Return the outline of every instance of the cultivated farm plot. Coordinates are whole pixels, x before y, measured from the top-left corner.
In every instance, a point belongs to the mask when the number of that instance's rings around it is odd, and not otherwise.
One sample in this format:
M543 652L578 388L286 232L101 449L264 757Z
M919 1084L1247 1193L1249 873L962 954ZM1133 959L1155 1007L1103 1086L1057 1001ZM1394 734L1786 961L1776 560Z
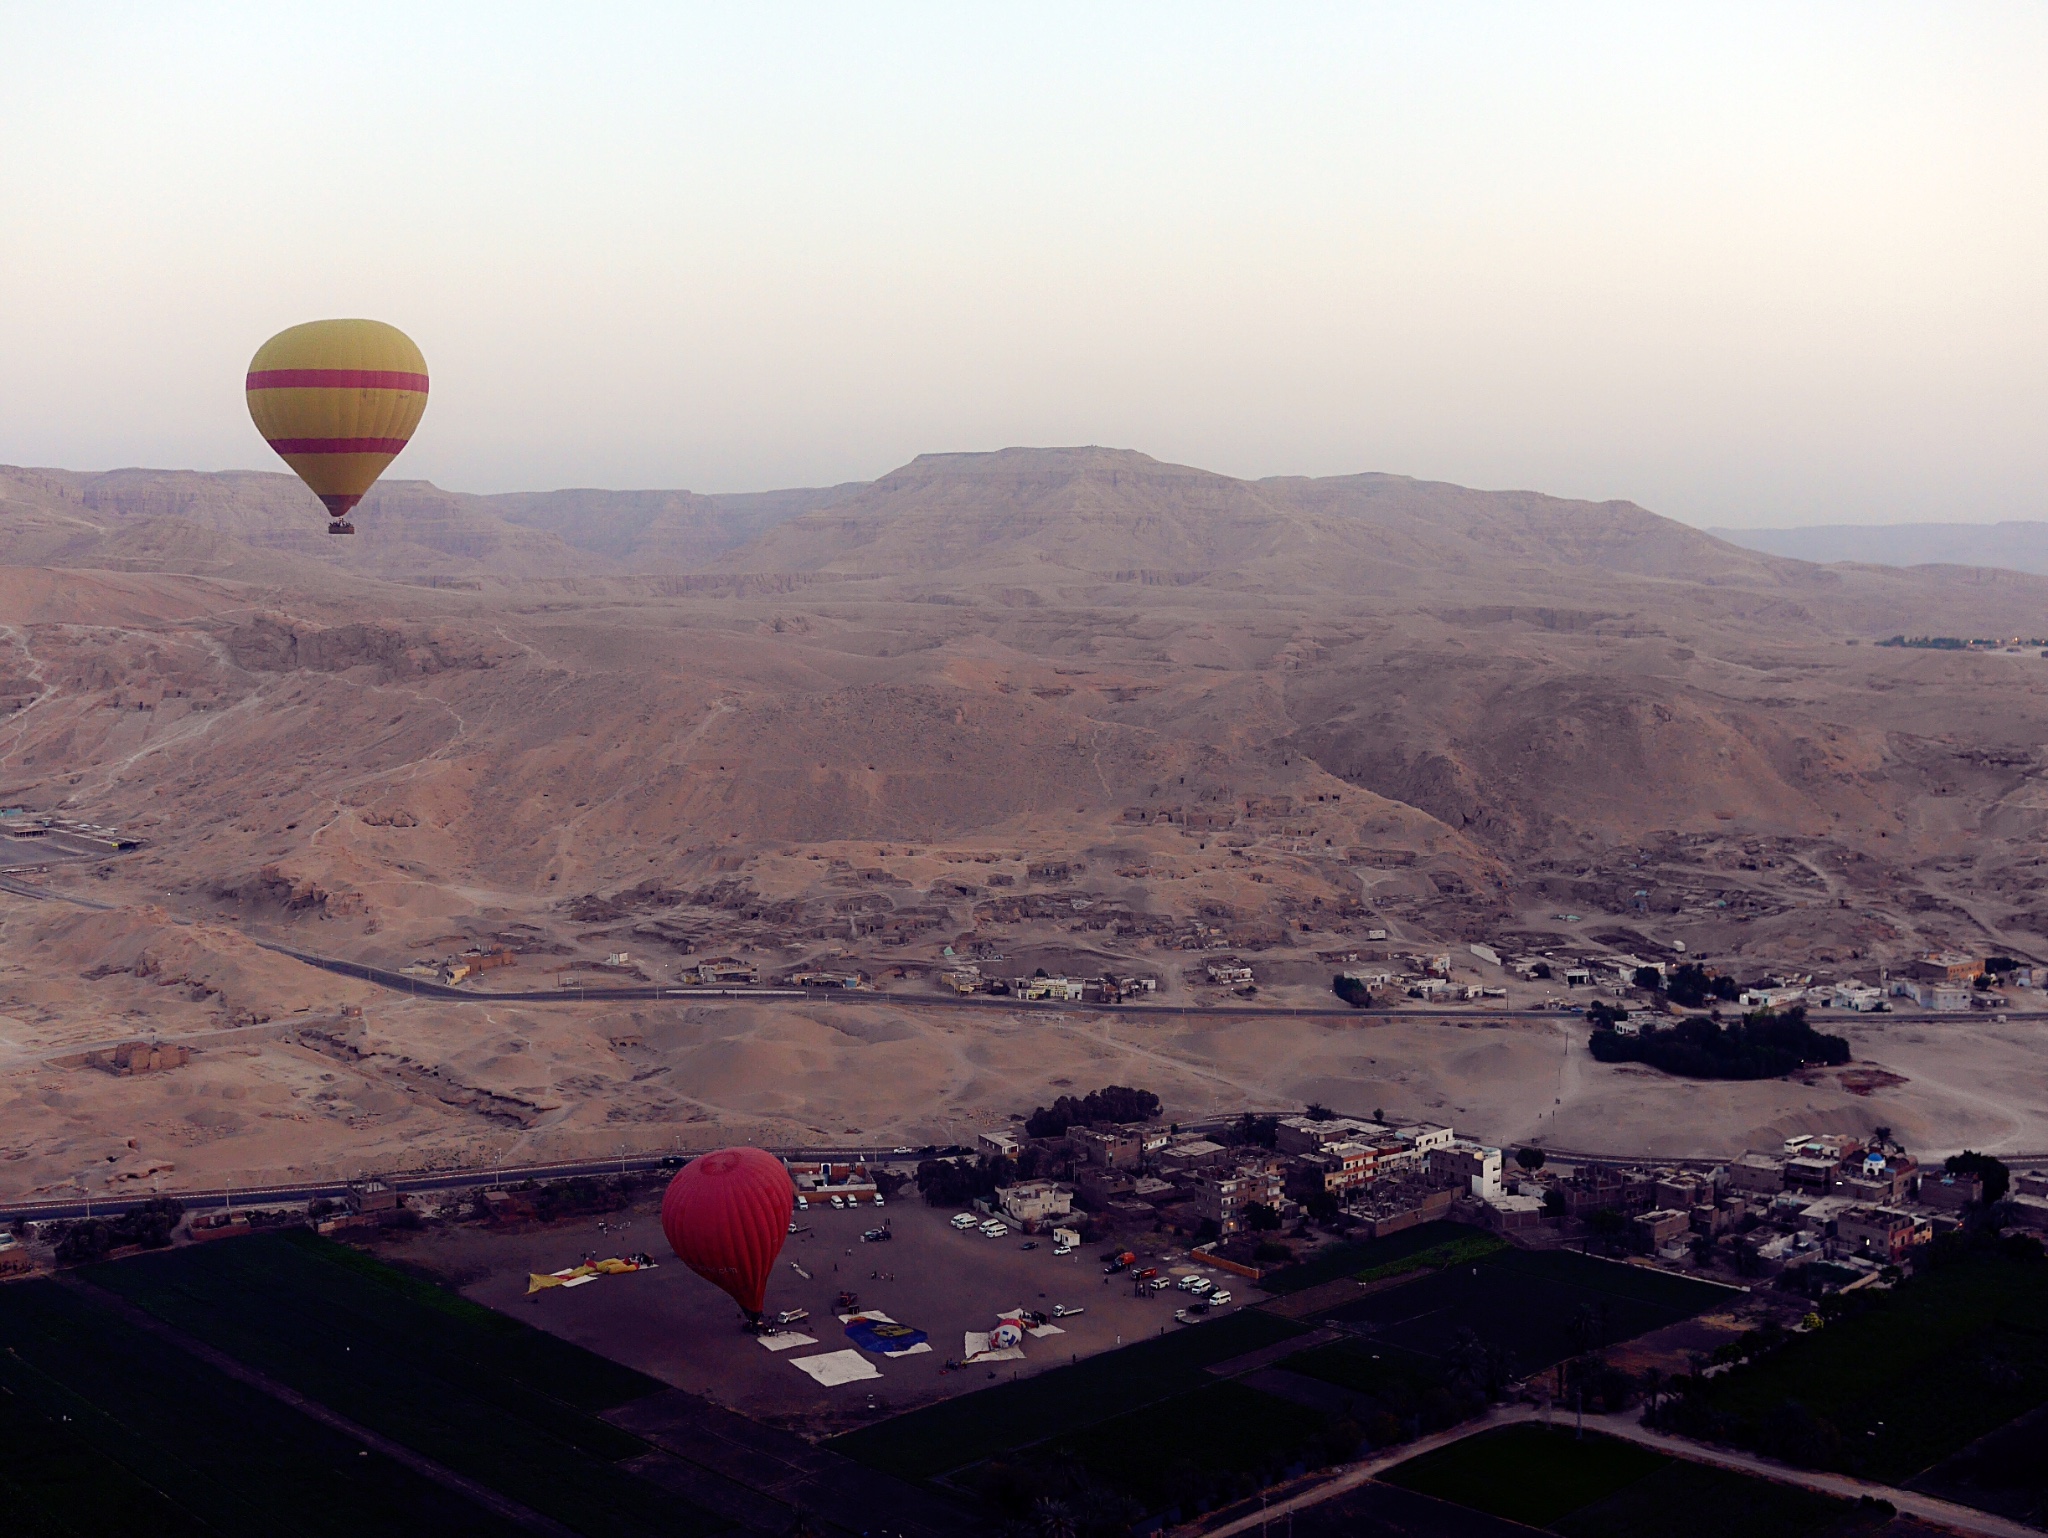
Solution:
M1406 1260L1443 1245L1475 1237L1491 1238L1484 1230L1463 1224L1441 1221L1422 1224L1380 1239L1334 1245L1308 1260L1263 1278L1260 1284L1267 1292L1284 1295Z
M433 1538L496 1538L521 1531L465 1499L119 1318L82 1289L36 1280L0 1289L0 1486L12 1531L42 1534L246 1535L256 1538L287 1532L350 1538L370 1532Z
M1846 1316L1712 1382L1701 1402L1716 1424L1710 1430L1732 1442L1769 1447L1785 1407L1794 1403L1840 1440L1828 1461L1884 1483L1904 1483L1995 1510L2025 1511L2048 1491L2031 1450L2041 1445L2039 1428L2020 1423L1998 1438L1989 1435L2048 1402L2048 1261L1979 1253L1936 1265L1887 1294L1859 1294Z
M359 1423L579 1531L607 1535L708 1534L726 1525L616 1465L647 1451L645 1443L592 1413L661 1387L643 1376L306 1234L246 1238L134 1258L95 1269L92 1279L176 1327Z
M1234 1382L1211 1382L1160 1405L1132 1412L1058 1438L1045 1451L1055 1457L1067 1454L1150 1511L1211 1507L1280 1477L1292 1465L1319 1465L1348 1457L1356 1451L1356 1436L1339 1446L1322 1442L1331 1418Z
M1372 1340L1431 1357L1444 1357L1468 1329L1489 1347L1505 1350L1512 1374L1530 1374L1581 1351L1599 1349L1685 1319L1728 1299L1726 1288L1563 1251L1535 1252L1504 1250L1470 1264L1451 1265L1433 1275L1358 1299L1331 1311L1328 1318L1358 1328Z
M1383 1476L1387 1483L1500 1518L1574 1538L1715 1538L1734 1532L1749 1538L1855 1538L1880 1531L1891 1519L1889 1511L1769 1479L1679 1459L1650 1448L1593 1433L1579 1439L1569 1428L1517 1425L1481 1433L1404 1462Z
M828 1446L874 1468L909 1479L927 1478L1215 1384L1206 1367L1305 1334L1306 1327L1258 1311L1246 1311L1091 1357L1074 1364L919 1409L836 1438Z

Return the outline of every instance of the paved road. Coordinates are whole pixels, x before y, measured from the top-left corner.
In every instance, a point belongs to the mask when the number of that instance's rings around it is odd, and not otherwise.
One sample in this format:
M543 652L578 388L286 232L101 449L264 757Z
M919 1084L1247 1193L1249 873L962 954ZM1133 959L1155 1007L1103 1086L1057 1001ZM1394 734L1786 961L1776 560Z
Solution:
M247 938L260 947L316 968L415 996L488 1005L513 1002L612 1002L687 999L801 999L810 1002L963 1010L1034 1011L1054 1014L1071 1011L1158 1017L1193 1014L1224 1018L1278 1017L1352 1019L1368 1023L1399 1020L1478 1020L1492 1018L1559 1021L1572 1017L1555 1010L1472 1007L1355 1011L1346 1006L1110 1004L1019 1000L1011 997L884 993L841 989L680 987L650 984L494 991L470 990L416 978L366 964L307 952L244 931ZM0 889L37 900L60 901L99 911L112 911L113 905L0 878ZM1886 1023L1962 1023L1979 1015L1893 1012L1885 1016ZM2011 1020L2048 1020L2048 1011L2003 1011Z
M1643 1427L1631 1416L1587 1415L1584 1424L1605 1434L1658 1449L1679 1457L1762 1476L1851 1500L1866 1496L1888 1501L1900 1512L1956 1531L1994 1538L2041 1538L2039 1530L1998 1516L1915 1492L1840 1475L1798 1469L1736 1450L1701 1444ZM1175 1530L1176 1538L1228 1538L1259 1529L1293 1511L1306 1509L1352 1490L1410 1458L1493 1427L1538 1420L1543 1412L1530 1405L1499 1406L1482 1418L1364 1460L1301 1493L1272 1502L1264 1509L1209 1528L1198 1522ZM1557 1424L1568 1424L1568 1413L1559 1410Z
M175 1197L190 1211L231 1206L266 1206L344 1196L350 1185L344 1180L139 1193L108 1200L68 1198L36 1202L0 1203L0 1220L44 1220L113 1215L135 1208L158 1194ZM659 1170L670 1155L646 1155L562 1163L494 1166L468 1169L376 1175L399 1191L415 1191L486 1188L530 1179L551 1179ZM870 1163L895 1156L891 1148L842 1146L770 1149L781 1158ZM696 1150L680 1157L690 1157L709 1150Z

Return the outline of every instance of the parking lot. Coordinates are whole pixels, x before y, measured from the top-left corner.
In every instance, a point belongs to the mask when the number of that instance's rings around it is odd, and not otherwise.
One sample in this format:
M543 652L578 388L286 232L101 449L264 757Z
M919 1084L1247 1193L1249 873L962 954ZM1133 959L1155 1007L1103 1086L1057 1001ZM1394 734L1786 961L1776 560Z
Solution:
M1104 1276L1101 1243L1055 1258L1049 1235L990 1237L952 1227L953 1209L931 1209L909 1192L886 1207L836 1211L815 1201L786 1242L769 1287L767 1312L807 1308L810 1319L794 1327L818 1343L772 1354L741 1329L738 1311L725 1295L672 1258L660 1231L656 1197L599 1220L580 1219L521 1234L464 1227L421 1234L389 1250L392 1258L424 1266L460 1286L466 1295L684 1389L765 1420L786 1419L812 1433L841 1430L898 1409L958 1394L1181 1327L1174 1312L1196 1300L1174 1286L1137 1297L1131 1275ZM864 1353L881 1378L822 1388L788 1360L851 1347L831 1305L842 1288L857 1292L860 1304L929 1334L931 1352L895 1359ZM1056 1305L1084 1312L1056 1320L1060 1334L1024 1340L1025 1359L945 1370L963 1355L964 1332L992 1330L999 1311L1021 1307L1050 1314ZM526 1294L528 1274L571 1266L593 1251L602 1256L644 1250L661 1264L656 1271L602 1277L590 1285ZM1138 1268L1156 1267L1169 1283L1190 1272L1220 1274L1190 1265L1183 1252L1140 1250ZM1210 1315L1232 1313L1247 1300L1244 1284L1224 1276L1237 1301ZM862 1231L887 1223L888 1242L862 1242Z

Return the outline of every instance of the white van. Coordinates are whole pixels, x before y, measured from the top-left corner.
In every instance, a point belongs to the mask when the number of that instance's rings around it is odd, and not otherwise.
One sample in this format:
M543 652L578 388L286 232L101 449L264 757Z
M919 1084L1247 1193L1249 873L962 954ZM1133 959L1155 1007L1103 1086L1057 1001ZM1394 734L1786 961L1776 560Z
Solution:
M970 1213L958 1213L950 1221L952 1226L958 1230L964 1231L977 1227L977 1219Z

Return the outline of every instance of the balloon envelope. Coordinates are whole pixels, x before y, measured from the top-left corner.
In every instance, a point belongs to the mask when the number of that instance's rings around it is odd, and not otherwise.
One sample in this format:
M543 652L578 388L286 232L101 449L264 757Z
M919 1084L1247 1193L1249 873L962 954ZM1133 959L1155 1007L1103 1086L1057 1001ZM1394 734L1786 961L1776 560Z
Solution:
M420 350L403 332L380 321L336 318L292 327L268 340L252 358L246 380L248 408L259 432L339 520L351 510L406 444L423 415L428 389L426 365Z
M727 1292L751 1315L762 1312L768 1279L787 1234L794 1201L794 1188L780 1161L757 1148L728 1148L696 1158L675 1176L664 1195L661 1215L663 1231L676 1255L695 1272Z

